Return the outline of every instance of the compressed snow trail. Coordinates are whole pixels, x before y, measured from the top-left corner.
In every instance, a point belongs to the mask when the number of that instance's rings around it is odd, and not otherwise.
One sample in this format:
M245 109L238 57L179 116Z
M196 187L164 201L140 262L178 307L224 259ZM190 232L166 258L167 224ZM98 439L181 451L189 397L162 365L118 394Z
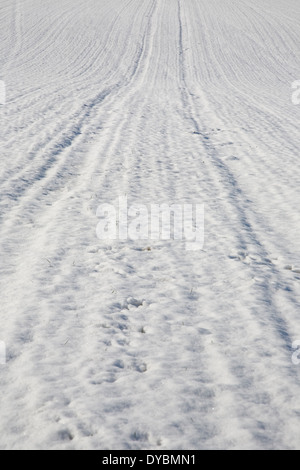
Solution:
M7 362L0 367L0 449L295 449L300 447L300 366L292 363L293 342L300 339L299 311L300 301L299 143L299 107L291 104L292 82L300 78L299 34L300 28L300 6L298 0L242 0L0 0L0 25L4 40L0 43L0 77L7 85L7 103L0 107L0 257L1 326L0 341L6 342ZM128 196L128 204L183 203L205 204L205 246L199 251L185 251L184 243L173 241L101 241L96 237L97 207L104 202L114 204L119 196Z

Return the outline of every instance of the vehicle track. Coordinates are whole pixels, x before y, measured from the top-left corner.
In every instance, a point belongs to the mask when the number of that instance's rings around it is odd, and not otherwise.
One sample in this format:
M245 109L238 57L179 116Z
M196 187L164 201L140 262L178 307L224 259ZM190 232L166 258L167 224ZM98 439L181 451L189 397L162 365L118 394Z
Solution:
M260 6L258 0L196 2L145 0L88 2L60 0L47 5L48 16L21 15L13 21L22 33L24 44L14 48L15 76L11 75L15 87L3 111L3 166L1 170L1 256L0 277L2 338L7 341L8 363L1 371L1 448L41 448L180 449L297 448L299 433L299 369L291 363L292 341L297 338L297 319L299 308L299 236L297 232L298 203L297 112L289 103L285 89L299 65L296 46L297 24L279 3ZM205 248L194 252L185 251L184 243L171 240L105 241L96 239L96 209L102 203L115 204L119 196L128 196L128 204L181 203L205 204ZM16 75L23 70L24 84ZM263 61L262 51L270 51Z

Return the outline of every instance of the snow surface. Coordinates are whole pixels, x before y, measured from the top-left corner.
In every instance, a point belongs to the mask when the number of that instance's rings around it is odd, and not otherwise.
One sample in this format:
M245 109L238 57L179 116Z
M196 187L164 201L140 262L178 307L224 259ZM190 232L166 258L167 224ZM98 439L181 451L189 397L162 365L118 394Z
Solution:
M7 363L0 366L0 445L1 449L236 449L300 448L300 366L292 362L293 342L300 339L299 106L292 105L292 83L300 78L299 34L300 30L300 4L298 0L0 0L0 78L6 85L6 104L0 106L1 161L0 172L0 241L1 345L6 345ZM177 241L103 242L96 237L97 206L127 196L130 203L205 203L205 244L202 250L189 252Z

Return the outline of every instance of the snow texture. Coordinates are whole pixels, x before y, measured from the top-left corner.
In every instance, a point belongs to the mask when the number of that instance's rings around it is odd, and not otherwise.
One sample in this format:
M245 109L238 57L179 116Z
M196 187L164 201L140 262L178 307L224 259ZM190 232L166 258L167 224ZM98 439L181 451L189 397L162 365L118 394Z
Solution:
M299 33L300 29L300 2L294 0L0 0L0 80L7 93L0 106L0 236L1 350L6 352L6 364L0 365L0 448L5 449L292 449L300 448L300 366L292 359L294 342L300 340L299 107L292 102L293 82L300 79ZM97 207L126 196L130 203L205 204L205 245L201 251L185 251L183 243L172 240L106 242L96 238Z

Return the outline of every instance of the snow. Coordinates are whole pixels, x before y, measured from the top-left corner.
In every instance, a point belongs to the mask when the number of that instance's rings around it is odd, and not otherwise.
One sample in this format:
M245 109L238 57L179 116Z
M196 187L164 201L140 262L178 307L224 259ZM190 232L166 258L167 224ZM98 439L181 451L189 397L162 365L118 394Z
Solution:
M0 0L0 76L1 82L0 125L0 246L1 327L0 332L0 449L295 449L300 447L300 367L296 349L300 339L299 111L297 83L300 72L299 40L300 4L295 0ZM202 249L188 251L181 240L100 240L96 234L98 206L127 197L129 204L205 204L205 242Z

